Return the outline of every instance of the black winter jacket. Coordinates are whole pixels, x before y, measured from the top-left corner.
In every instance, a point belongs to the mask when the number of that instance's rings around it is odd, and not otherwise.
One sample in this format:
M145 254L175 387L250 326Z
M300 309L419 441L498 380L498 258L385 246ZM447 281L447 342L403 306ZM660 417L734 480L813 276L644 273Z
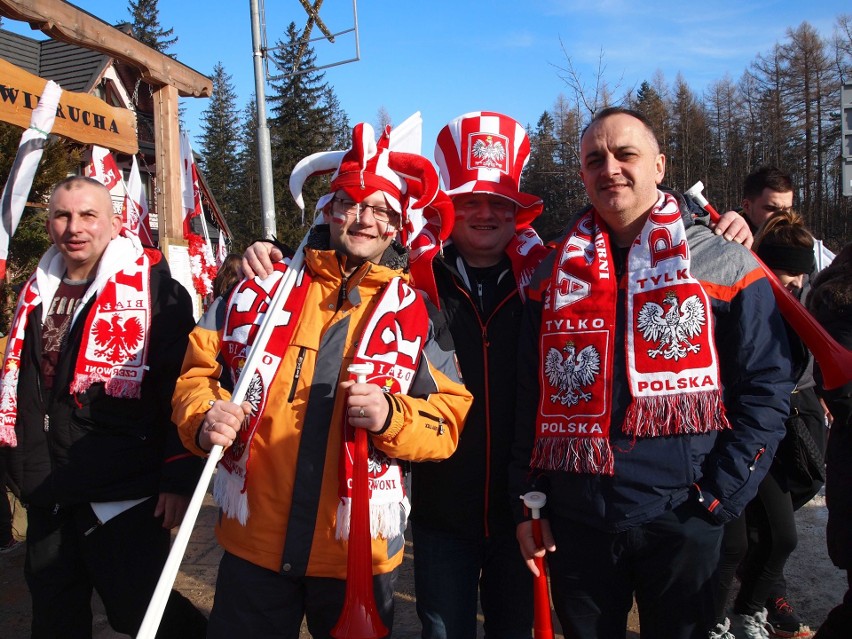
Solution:
M26 329L18 389L18 414L15 428L19 446L10 450L8 471L24 503L39 506L70 506L82 503L126 500L151 496L163 492L190 494L199 476L202 462L183 448L171 418L171 398L187 344L187 337L194 325L189 295L183 287L170 276L168 265L158 251L147 249L152 262L151 287L152 317L149 336L148 366L139 399L114 398L105 394L103 383L94 384L85 392L70 394L69 389L81 343L83 325L94 299L81 310L71 328L59 358L52 392L44 396L41 367L43 307L33 309Z
M515 533L508 493L508 470L514 426L517 361L516 351L522 315L522 305L508 258L500 264L503 268L494 293L494 307L487 317L483 316L473 295L456 267L458 255L453 246L448 246L443 260L435 260L434 268L442 312L447 319L466 387L472 392L474 399L455 453L444 461L412 464L412 519L420 524L464 538L481 539L499 530Z

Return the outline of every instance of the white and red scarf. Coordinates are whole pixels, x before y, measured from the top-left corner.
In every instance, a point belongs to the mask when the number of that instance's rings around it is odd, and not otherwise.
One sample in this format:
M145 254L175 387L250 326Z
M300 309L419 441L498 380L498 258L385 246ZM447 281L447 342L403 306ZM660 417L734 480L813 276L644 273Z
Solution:
M627 375L632 399L622 425L623 432L634 437L654 437L708 432L729 428L720 391L718 359L713 336L713 319L709 298L698 281L690 273L690 257L685 228L675 198L662 193L628 255L626 283L627 293L626 351ZM531 465L538 468L607 475L614 474L614 460L609 438L612 415L613 354L615 349L616 305L618 285L608 229L592 209L577 219L559 248L542 317L540 345L540 403Z
M352 363L373 363L373 372L366 381L379 385L388 393L405 393L410 387L426 336L428 317L424 302L416 291L395 277L386 287L370 317ZM250 514L246 492L252 441L265 406L268 391L279 369L283 354L292 339L311 279L304 267L283 307L280 323L274 330L245 398L253 408L234 445L227 449L219 467L214 484L214 498L225 514L245 525ZM234 380L239 377L248 352L286 267L277 263L275 273L264 280L248 280L237 287L228 302L222 348L222 354ZM397 463L376 449L372 449L369 461L371 530L373 537L394 537L402 533L401 508L406 504L401 471ZM339 504L336 537L348 539L351 504L351 486L354 452L354 429L344 420L339 467Z
M297 276L295 284L277 317L278 323L274 328L243 399L251 405L251 411L233 444L224 451L214 482L214 499L226 515L237 519L243 526L248 521L249 511L246 492L252 442L267 402L268 392L279 370L282 357L292 339L303 307L311 277L304 265ZM283 263L276 263L274 273L262 280L257 277L239 284L228 299L221 350L226 366L235 384L241 375L250 349L262 324L276 290L283 278L287 265Z
M118 236L110 242L101 258L95 278L83 296L72 317L72 326L90 299L95 296L95 301L86 317L80 349L69 391L71 393L83 392L95 383L104 383L106 394L116 397L138 398L141 394L141 385L146 370L151 316L150 281L150 259L137 240ZM48 310L65 272L64 258L54 245L44 254L34 274L23 287L10 331L0 384L0 440L15 446L14 428L17 412L17 384L26 327L31 313L40 304Z
M380 386L384 392L392 394L407 394L413 380L427 336L428 324L428 312L422 297L398 277L388 283L370 317L351 364L372 363L373 369L366 381ZM401 535L405 528L401 508L407 513L407 499L404 491L403 476L398 462L371 446L368 464L370 483L370 507L371 537L388 539ZM348 539L351 510L352 481L355 444L355 429L344 419L344 438L339 467L339 489L340 503L338 507L336 535L337 539Z

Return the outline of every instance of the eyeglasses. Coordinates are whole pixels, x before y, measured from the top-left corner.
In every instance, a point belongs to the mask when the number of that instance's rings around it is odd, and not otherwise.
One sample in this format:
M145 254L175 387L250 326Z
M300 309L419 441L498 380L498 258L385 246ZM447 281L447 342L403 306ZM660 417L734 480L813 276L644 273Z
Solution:
M331 199L340 205L344 214L350 217L360 218L361 213L370 208L373 216L378 222L389 223L398 221L398 214L391 209L380 206L358 203L351 200L340 198L335 196Z

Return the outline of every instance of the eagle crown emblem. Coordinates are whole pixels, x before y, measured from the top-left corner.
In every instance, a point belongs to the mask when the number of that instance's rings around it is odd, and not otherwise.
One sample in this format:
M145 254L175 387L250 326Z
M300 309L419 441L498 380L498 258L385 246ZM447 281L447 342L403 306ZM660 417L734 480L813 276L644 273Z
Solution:
M666 311L661 305L654 302L646 302L639 311L637 318L637 327L646 341L656 343L656 348L648 349L647 353L652 359L661 355L666 359L677 361L691 353L699 353L702 345L690 343L690 339L700 335L706 322L706 313L705 308L698 295L691 295L681 305L675 291L668 291L661 302L670 308Z
M585 392L581 389L592 385L600 372L600 354L594 345L588 345L577 352L575 343L568 340L561 351L556 348L551 347L546 355L544 370L550 384L557 392L550 395L550 401L571 407L576 405L582 400L589 402L593 396L591 392Z
M506 149L500 140L495 141L491 135L488 135L485 140L476 140L473 145L471 152L476 164L488 168L501 168L506 158Z

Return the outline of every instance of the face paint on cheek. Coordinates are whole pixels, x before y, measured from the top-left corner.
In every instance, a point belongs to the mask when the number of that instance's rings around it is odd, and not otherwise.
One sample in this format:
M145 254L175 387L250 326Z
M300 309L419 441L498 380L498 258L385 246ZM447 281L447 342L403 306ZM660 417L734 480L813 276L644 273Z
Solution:
M332 212L331 219L332 222L338 224L343 224L346 220L347 216L343 213L336 212Z

